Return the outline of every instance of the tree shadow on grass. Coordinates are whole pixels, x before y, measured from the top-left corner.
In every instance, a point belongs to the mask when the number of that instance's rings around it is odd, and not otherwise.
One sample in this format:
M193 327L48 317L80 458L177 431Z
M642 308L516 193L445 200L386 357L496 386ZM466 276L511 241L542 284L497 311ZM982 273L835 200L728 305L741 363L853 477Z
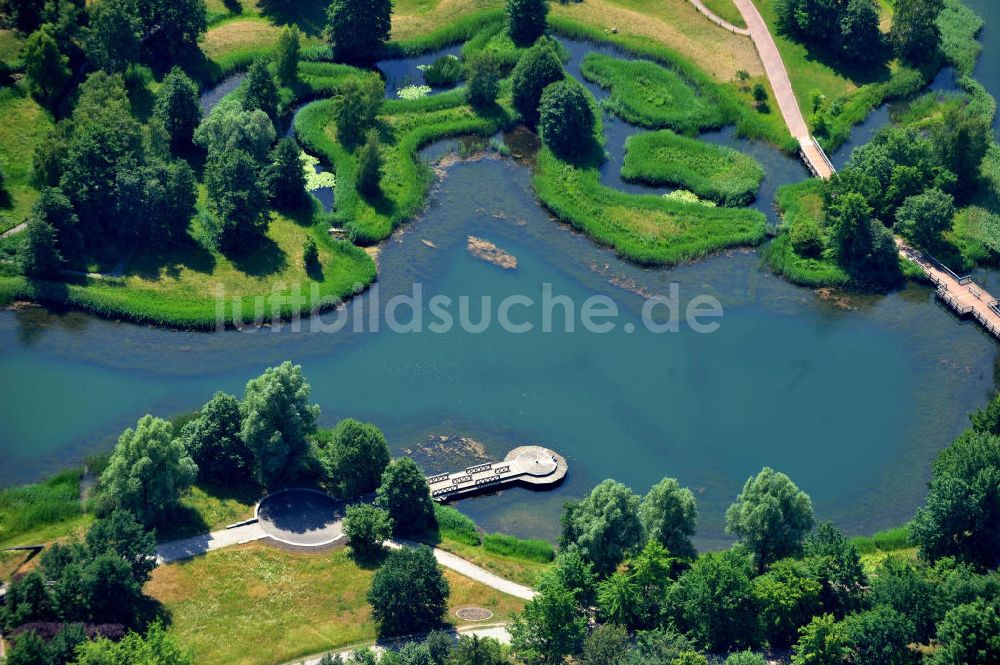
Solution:
M199 512L190 506L179 504L162 517L155 526L157 542L162 543L202 535L208 533L210 527Z
M306 34L310 36L321 36L328 20L326 14L328 3L318 0L259 0L258 5L260 10L263 15L280 25L289 24L295 24Z
M311 227L315 220L315 215L321 210L318 210L319 204L316 200L303 191L301 197L294 201L275 203L275 210L298 225L304 227Z
M884 82L891 78L891 71L889 67L890 52L887 46L883 45L873 62L861 62L848 60L831 47L817 43L806 44L806 61L815 62L830 68L859 87L866 84ZM797 43L803 44L797 37L788 37Z
M305 267L308 277L312 280L318 282L322 282L324 278L324 272L322 264L318 262L310 262Z
M348 555L355 564L360 568L364 570L374 570L378 568L389 554L389 550L382 545L375 550L370 552L359 552L349 546L348 549Z
M264 496L265 492L262 487L246 474L240 475L225 482L213 479L198 480L197 486L210 496L223 501L228 500L233 500L244 504L253 505Z
M259 239L254 247L238 254L226 255L236 268L248 276L257 277L262 277L275 274L284 270L288 265L288 258L285 252L270 238L265 236Z
M184 268L202 274L211 274L216 266L216 258L211 252L188 236L182 241L163 247L150 247L137 252L129 263L127 274L135 275L147 280L155 280L165 277L173 279L179 279Z

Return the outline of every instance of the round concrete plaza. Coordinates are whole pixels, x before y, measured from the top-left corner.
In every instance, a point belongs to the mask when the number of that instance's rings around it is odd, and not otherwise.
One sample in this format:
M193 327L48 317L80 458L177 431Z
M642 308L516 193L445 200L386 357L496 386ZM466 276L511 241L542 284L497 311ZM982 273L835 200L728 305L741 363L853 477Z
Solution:
M268 536L278 541L289 545L305 547L315 547L332 544L343 537L342 522L344 515L344 504L324 493L309 489L289 489L274 493L261 500L257 507L256 514L262 529Z

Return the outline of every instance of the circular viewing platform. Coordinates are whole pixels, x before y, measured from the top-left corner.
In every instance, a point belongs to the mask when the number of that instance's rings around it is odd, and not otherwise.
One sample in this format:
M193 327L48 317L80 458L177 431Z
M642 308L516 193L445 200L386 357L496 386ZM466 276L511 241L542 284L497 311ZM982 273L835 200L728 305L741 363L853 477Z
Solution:
M495 491L505 486L517 484L539 489L554 487L563 481L568 470L566 459L551 450L540 446L521 446L510 451L502 461L474 465L460 471L436 475L427 478L432 498L437 501L446 501L484 492Z

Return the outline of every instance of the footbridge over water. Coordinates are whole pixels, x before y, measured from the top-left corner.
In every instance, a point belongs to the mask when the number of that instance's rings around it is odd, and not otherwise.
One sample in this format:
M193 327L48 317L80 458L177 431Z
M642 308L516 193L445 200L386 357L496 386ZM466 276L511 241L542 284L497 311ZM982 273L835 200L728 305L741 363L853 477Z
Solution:
M510 451L502 461L474 465L460 471L431 476L427 478L432 498L436 501L443 502L485 492L495 491L505 486L518 485L540 488L555 487L565 478L568 468L566 460L552 450L538 446L521 446Z

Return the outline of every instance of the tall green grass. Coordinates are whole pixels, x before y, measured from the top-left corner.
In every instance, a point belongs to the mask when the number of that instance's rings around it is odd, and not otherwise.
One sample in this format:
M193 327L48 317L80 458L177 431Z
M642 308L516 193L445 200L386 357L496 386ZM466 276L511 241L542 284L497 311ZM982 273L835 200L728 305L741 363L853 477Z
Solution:
M482 541L478 530L473 520L453 507L435 503L434 508L435 515L438 525L438 530L440 537L456 541L471 546L479 546Z
M733 149L678 135L669 130L631 135L626 142L626 152L621 172L623 179L657 185L671 185L685 188L706 199L710 199L726 206L745 206L752 202L765 175L764 169L754 158Z
M29 534L58 523L71 521L83 514L79 491L81 470L70 470L61 473L44 482L16 487L0 491L0 544L18 543Z
M869 536L853 537L851 541L860 554L872 554L879 551L884 552L891 552L910 548L914 546L909 537L906 526L900 526L881 531Z
M555 557L555 550L549 542L537 539L521 539L507 534L488 534L483 537L482 544L484 550L498 555L517 558L542 563L551 562Z
M589 53L582 61L581 72L584 78L609 90L610 94L603 106L629 123L649 128L670 128L682 133L693 134L701 130L721 127L728 123L727 115L715 101L702 95L676 72L652 62L640 60L628 61L597 53Z

